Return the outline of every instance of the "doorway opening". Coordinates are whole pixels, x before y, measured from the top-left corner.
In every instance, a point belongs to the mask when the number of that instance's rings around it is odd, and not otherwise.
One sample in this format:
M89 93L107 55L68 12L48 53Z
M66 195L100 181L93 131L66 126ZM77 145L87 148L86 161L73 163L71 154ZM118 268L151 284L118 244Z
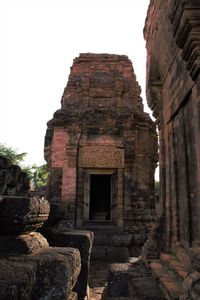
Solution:
M89 220L94 221L111 221L111 175L106 174L91 174L90 177L90 191L89 212Z

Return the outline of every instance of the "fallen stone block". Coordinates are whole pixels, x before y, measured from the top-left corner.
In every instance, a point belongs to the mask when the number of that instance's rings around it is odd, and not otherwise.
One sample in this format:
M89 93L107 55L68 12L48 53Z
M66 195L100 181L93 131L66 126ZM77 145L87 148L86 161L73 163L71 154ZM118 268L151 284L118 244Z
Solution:
M36 280L34 290L33 288L32 300L45 299L51 300L50 299L62 300L68 298L75 284L80 273L81 267L81 263L80 254L77 249L69 248L52 248L43 250L36 254L30 256L29 260L37 264Z
M3 300L19 300L17 299L23 300L32 299L32 292L34 287L36 283L36 271L37 267L34 263L26 261L19 260L15 261L11 261L7 259L1 259L0 262L0 299Z
M48 239L50 246L57 247L71 247L76 248L80 251L81 259L81 271L78 278L77 277L77 282L73 290L78 293L78 299L84 299L88 292L88 282L89 272L90 258L93 240L93 233L88 231L84 231L72 229L61 229L57 230L49 227L50 228L42 228L41 231L44 236Z
M128 285L128 275L132 266L132 264L130 263L123 263L125 264L119 263L121 264L111 264L108 273L108 279L107 296L110 297L127 297L129 296Z
M134 263L118 264L112 264L109 271L108 276L108 283L106 300L114 297L115 299L117 298L124 297L136 300L163 300L165 299L160 290L157 283L153 278L151 272L144 264L140 259Z

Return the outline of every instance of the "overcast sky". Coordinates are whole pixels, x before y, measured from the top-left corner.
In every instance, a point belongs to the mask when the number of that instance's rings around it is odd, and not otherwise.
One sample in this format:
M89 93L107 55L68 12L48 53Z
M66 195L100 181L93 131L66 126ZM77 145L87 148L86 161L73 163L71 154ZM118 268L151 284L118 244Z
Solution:
M74 58L83 52L124 54L129 56L132 61L138 81L142 88L142 96L145 100L145 72L146 56L145 43L143 39L143 29L148 6L150 0L39 0L0 0L0 132L0 142L17 149L21 152L27 152L26 165L35 163L39 165L44 163L43 154L43 147L47 121L52 118L54 112L60 108L60 101L67 82L70 69ZM144 110L149 111L146 105Z

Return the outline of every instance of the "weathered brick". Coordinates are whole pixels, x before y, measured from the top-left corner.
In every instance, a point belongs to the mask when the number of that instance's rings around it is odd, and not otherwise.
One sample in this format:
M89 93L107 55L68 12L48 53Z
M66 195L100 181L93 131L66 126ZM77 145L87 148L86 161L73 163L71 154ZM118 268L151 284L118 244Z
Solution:
M140 96L141 89L137 82L131 62L126 55L94 54L87 53L75 58L67 84L62 97L62 107L54 114L54 118L48 122L47 136L52 142L45 151L50 170L50 191L52 182L57 196L59 191L61 200L66 206L66 216L71 218L72 224L76 223L72 218L77 217L79 226L90 219L90 187L91 174L102 174L112 176L112 202L110 212L110 220L114 225L122 227L123 225L129 228L135 221L132 214L137 215L142 219L141 231L147 222L143 219L143 215L149 215L150 207L150 196L154 191L154 172L157 161L157 142L155 125L143 110L142 100ZM58 179L55 169L59 167L62 171ZM52 192L49 196L50 202L56 200ZM51 131L53 138L48 137ZM47 154L51 155L51 160ZM56 179L58 183L56 189Z

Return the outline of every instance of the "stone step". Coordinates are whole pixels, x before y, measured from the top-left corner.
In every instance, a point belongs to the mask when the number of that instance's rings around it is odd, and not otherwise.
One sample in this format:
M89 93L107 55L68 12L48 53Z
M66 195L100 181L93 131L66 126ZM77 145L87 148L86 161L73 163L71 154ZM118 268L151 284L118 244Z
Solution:
M160 261L165 265L171 270L176 273L176 274L182 281L187 277L188 273L183 264L178 260L176 256L170 254L166 254L162 253L160 256Z
M150 268L154 277L155 278L159 281L159 285L163 292L167 300L178 300L181 294L182 288L182 281L179 276L177 276L175 272L170 269L166 264L162 264L162 262L158 260L157 260L150 262Z
M124 232L124 229L111 225L102 222L100 223L94 222L96 223L92 223L79 227L76 228L84 230L83 229L88 231L104 233L113 234L119 234Z
M119 231L114 228L105 230L104 229L100 230L99 229L99 228L95 230L92 230L94 234L94 238L91 256L91 259L95 260L108 261L112 259L113 261L118 262L127 262L129 255L129 247L131 246L132 240L133 239L132 235L126 233L119 230Z
M133 238L132 235L124 233L125 234L116 234L101 232L94 232L94 238L93 245L98 246L103 245L121 247L126 247L130 246Z
M94 227L92 226L85 228L86 229L94 233L94 238L93 245L97 246L101 246L105 245L110 246L118 246L116 247L130 246L133 240L133 234L130 234L124 231L124 229L111 226L109 227L103 227L99 225L99 226Z
M129 257L132 256L136 257L141 254L140 244L141 242L141 238L140 234L129 233L122 228L120 228L113 226L109 226L105 227L101 224L96 224L90 225L86 224L88 225L80 228L83 230L88 230L93 233L94 238L93 243L91 258L93 260L103 261L107 261L112 260L116 262L127 262Z
M91 257L92 260L105 261L109 261L111 260L117 262L127 262L129 257L129 252L127 247L119 247L107 245L99 246L101 245L95 246L95 244L92 248Z

